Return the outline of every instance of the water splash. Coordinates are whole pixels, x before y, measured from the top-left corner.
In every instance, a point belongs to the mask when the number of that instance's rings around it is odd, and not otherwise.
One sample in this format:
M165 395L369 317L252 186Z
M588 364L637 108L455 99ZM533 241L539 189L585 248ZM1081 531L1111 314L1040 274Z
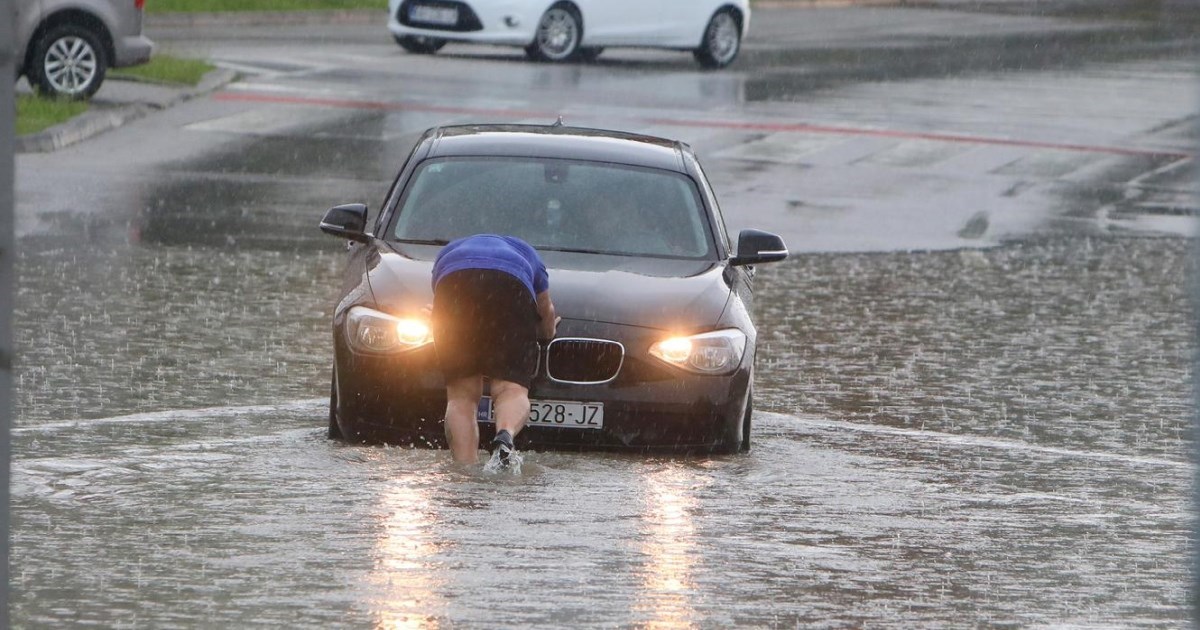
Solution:
M514 476L520 476L522 472L523 457L519 451L512 451L509 456L507 464L500 461L499 449L491 454L490 459L483 465L483 472L490 474L508 474Z

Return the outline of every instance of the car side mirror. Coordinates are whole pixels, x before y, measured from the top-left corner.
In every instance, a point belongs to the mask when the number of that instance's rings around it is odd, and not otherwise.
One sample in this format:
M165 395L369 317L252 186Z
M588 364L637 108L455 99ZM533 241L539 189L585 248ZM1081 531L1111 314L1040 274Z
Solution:
M320 229L325 233L363 243L368 242L371 236L365 232L367 220L368 209L365 204L356 203L335 206L327 211L320 224Z
M782 238L778 235L763 231L751 229L746 229L739 233L737 249L737 254L730 259L730 266L742 266L779 261L785 259L789 254Z

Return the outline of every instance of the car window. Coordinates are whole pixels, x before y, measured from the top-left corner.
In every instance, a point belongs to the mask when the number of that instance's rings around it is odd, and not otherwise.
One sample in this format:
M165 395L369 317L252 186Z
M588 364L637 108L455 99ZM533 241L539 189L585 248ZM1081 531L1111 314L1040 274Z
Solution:
M402 241L446 241L477 233L498 233L520 237L539 249L580 251L622 255L707 258L714 252L704 208L693 180L679 173L594 162L549 159L477 158L446 158L427 161L419 167L401 203L391 237Z

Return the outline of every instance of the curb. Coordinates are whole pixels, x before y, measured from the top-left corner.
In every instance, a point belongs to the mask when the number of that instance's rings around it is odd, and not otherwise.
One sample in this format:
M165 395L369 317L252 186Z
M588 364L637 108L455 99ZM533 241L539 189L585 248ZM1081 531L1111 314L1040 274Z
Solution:
M17 137L15 141L14 153L51 152L72 145L123 125L152 113L212 92L236 80L238 76L235 71L219 68L206 74L196 86L181 90L170 98L158 103L136 103L91 110L77 117L39 132Z
M760 9L802 9L825 8L841 8L857 6L868 7L900 6L907 7L928 7L936 5L936 0L757 0L752 3L751 10L756 11Z
M70 120L37 133L16 137L14 149L14 153L39 153L50 152L82 141L120 126L145 115L152 110L148 105L135 104L102 110L90 110Z

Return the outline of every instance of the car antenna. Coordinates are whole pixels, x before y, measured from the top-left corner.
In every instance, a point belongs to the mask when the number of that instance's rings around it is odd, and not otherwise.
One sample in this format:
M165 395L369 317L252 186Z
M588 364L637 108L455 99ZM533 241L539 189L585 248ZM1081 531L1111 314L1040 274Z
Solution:
M556 121L550 126L555 127L560 127L564 126L564 122L563 117L559 114Z

